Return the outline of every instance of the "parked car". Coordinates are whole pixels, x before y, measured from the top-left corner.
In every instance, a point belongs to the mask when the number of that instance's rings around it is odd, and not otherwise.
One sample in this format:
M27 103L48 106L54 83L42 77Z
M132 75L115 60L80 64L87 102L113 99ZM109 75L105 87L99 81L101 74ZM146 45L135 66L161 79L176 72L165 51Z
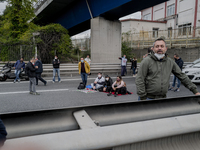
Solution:
M200 63L198 63L192 66L193 67L185 68L181 71L186 74L193 83L200 83Z
M200 63L200 58L194 61L190 64L187 65L183 68L188 68L192 67L197 64Z

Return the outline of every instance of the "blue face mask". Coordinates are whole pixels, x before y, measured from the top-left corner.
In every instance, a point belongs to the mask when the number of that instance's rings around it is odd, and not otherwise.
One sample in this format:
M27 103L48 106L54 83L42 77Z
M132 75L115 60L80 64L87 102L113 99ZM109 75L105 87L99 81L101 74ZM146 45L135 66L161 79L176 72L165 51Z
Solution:
M125 58L125 56L122 57Z
M81 62L84 62L84 60L81 60Z

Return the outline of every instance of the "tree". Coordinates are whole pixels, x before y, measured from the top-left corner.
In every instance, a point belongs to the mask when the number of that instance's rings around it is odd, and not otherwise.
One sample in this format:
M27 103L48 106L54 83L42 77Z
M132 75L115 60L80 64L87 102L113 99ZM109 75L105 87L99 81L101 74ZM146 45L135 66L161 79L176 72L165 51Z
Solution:
M46 63L50 63L55 53L60 56L67 57L68 57L71 55L72 45L70 37L67 30L59 24L49 24L51 25L41 26L43 27L36 26L29 30L24 33L20 40L25 44L34 44L33 41L33 33L35 33L36 32L40 34L37 36L35 36L35 41L37 45L38 49L38 51L43 62Z

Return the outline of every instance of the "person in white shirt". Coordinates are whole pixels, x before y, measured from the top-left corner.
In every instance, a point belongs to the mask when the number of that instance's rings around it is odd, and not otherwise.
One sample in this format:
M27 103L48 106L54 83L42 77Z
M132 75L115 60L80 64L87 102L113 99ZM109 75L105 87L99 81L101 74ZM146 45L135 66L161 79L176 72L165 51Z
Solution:
M86 56L85 60L89 65L91 64L91 60L89 55L87 55L87 58Z
M99 72L98 75L99 76L95 79L94 83L91 84L91 85L93 89L93 90L97 90L102 87L103 87L103 86L105 82L105 78L101 75L103 74Z
M121 61L121 76L125 76L124 73L126 72L126 68L127 62L126 55L122 56L124 57L119 57L119 58Z

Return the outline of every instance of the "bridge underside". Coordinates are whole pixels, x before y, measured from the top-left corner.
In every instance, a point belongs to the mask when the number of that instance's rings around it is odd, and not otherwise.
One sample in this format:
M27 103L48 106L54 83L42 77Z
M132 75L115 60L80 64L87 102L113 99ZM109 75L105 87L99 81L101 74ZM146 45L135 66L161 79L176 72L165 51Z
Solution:
M68 1L60 0L47 0L41 7L36 9L36 12L37 18L34 19L35 24L44 25L51 23L58 23L65 27L65 28L69 30L69 33L71 36L79 33L84 31L88 29L90 29L90 18L94 18L99 16L111 21L116 20L120 19L119 18L141 10L156 5L165 1L167 0L139 0L141 1L135 0L114 0L116 1L110 0L66 0Z

